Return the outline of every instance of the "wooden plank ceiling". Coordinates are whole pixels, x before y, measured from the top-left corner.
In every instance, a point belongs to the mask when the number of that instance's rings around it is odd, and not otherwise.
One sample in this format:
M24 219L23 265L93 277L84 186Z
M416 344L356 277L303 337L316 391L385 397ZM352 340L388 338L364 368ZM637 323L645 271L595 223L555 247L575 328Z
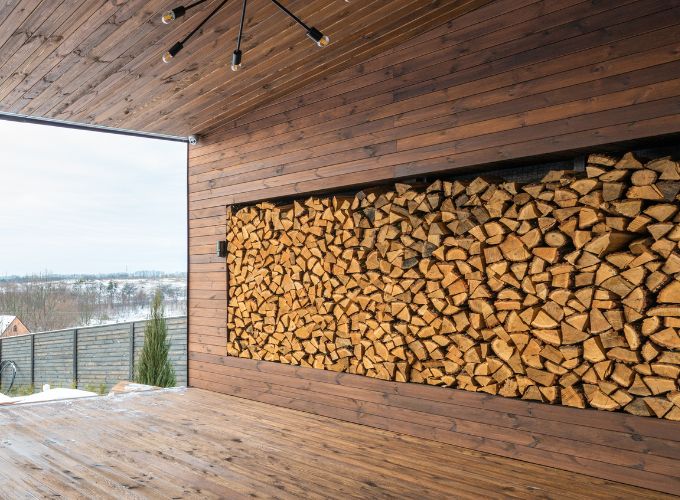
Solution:
M237 33L241 2L233 0L194 37L170 64L163 64L160 55L189 32L218 4L219 0L210 1L188 12L187 16L168 26L160 22L160 13L179 4L180 0L6 0L0 3L0 111L98 125L182 136L206 132L276 98L317 80L320 87L324 85L324 77L386 51L418 33L451 20L490 1L486 0L289 0L282 2L305 21L331 37L331 45L321 50L306 37L304 30L285 15L269 0L249 1L242 47L244 64L243 71L234 74L229 67Z

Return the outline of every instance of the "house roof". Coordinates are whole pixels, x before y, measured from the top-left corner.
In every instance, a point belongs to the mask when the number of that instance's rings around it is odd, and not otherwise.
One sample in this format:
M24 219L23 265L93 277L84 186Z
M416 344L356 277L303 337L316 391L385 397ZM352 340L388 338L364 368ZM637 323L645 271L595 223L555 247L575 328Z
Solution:
M16 316L10 315L0 315L0 334L4 333L5 331L16 318Z

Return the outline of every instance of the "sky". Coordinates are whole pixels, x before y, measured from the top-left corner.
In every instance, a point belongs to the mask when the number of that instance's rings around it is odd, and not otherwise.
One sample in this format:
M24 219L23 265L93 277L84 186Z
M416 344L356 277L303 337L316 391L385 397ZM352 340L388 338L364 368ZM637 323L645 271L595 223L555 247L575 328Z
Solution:
M47 272L61 274L88 274L148 270L171 272L186 271L186 147L183 143L0 120L0 275L24 275Z

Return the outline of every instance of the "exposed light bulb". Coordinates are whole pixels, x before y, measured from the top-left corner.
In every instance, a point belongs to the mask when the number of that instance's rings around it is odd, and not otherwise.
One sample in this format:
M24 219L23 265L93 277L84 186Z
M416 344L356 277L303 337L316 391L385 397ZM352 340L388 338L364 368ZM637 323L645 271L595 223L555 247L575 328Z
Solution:
M232 71L237 71L241 69L242 65L242 54L241 50L235 50L232 57L232 62L231 67Z
M186 7L180 6L168 11L165 11L162 15L161 19L164 24L170 24L178 18L184 16L186 12Z
M162 59L164 63L168 63L182 50L183 46L184 45L180 42L176 42L162 57Z
M169 24L175 20L176 16L174 10L170 10L163 13L161 19L164 25L165 24Z
M324 47L330 44L330 38L322 33L317 29L312 27L307 31L307 36L313 40L319 47Z

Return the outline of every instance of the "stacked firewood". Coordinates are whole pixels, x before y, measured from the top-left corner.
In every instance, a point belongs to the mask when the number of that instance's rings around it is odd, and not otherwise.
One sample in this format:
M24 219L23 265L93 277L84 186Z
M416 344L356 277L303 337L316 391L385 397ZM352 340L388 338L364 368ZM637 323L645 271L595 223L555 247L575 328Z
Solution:
M397 381L424 383L582 408L589 407L680 420L680 196L680 165L667 157L643 163L629 153L620 158L591 154L584 172L552 171L537 183L525 184L481 177L468 182L440 180L425 188L403 184L390 189L366 190L353 197L312 198L283 207L268 203L243 208L230 215L228 223L228 351L230 355L346 372Z

